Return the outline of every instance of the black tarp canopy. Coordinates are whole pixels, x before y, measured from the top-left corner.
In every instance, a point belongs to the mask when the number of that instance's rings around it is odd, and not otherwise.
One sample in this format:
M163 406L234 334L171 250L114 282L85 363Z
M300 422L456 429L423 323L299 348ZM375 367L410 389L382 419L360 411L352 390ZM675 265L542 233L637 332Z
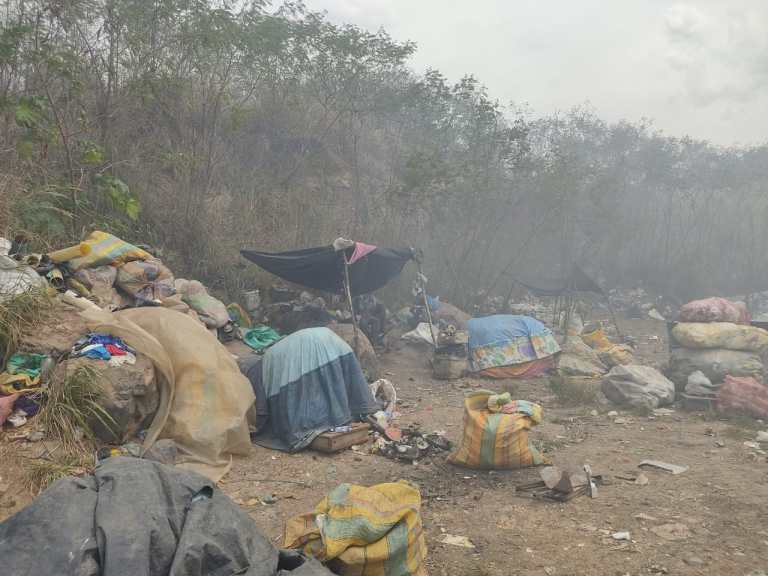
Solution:
M361 243L355 243L349 248L338 250L332 245L277 253L241 250L242 256L271 273L295 284L336 294L345 294L345 276L344 272L345 258L349 264L350 292L353 297L372 292L382 287L401 273L405 264L414 257L414 252L411 248L401 249L392 249L369 246Z
M564 278L551 279L539 278L533 280L521 279L515 279L516 283L525 288L535 295L545 297L557 297L580 292L593 293L603 295L604 293L600 285L593 279L579 266L574 266L568 276Z

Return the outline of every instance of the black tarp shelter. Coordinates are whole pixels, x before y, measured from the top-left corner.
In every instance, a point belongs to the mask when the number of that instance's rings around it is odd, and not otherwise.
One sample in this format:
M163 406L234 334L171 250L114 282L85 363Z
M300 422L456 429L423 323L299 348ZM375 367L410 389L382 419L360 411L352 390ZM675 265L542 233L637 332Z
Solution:
M415 256L412 248L392 249L376 247L353 241L352 245L339 248L338 244L320 247L274 253L246 250L241 251L242 256L269 272L285 280L310 288L336 294L345 294L345 258L348 266L350 292L352 297L372 292L382 287L401 273L405 264Z

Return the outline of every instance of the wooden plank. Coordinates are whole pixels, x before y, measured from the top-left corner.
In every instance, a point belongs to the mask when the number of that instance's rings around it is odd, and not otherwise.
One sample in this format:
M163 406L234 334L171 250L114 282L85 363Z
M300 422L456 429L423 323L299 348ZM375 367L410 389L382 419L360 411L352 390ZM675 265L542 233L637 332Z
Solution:
M366 423L354 423L350 425L352 429L346 432L326 432L318 436L312 443L310 447L318 451L328 453L335 453L357 444L361 444L367 441L370 425Z

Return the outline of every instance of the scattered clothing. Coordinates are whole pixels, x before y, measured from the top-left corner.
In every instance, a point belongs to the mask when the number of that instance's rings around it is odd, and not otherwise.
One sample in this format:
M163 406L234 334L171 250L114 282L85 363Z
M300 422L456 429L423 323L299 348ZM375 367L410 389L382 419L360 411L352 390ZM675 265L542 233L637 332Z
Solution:
M48 357L47 355L24 353L16 353L9 358L7 364L7 370L9 374L25 374L29 376L33 379L39 377L42 371L43 363Z
M91 333L84 338L79 340L72 349L72 355L78 357L84 357L97 360L104 360L109 361L114 357L121 356L134 355L133 350L123 342L121 338L107 334Z
M268 326L261 325L244 331L243 332L242 340L250 347L257 352L261 351L282 339L281 338L280 334L276 331Z
M337 574L344 576L368 575L425 576L427 551L420 512L421 498L417 488L404 481L366 487L349 484L340 485L318 504L313 513L293 518L286 524L284 542L286 548L301 549L306 554L326 563Z

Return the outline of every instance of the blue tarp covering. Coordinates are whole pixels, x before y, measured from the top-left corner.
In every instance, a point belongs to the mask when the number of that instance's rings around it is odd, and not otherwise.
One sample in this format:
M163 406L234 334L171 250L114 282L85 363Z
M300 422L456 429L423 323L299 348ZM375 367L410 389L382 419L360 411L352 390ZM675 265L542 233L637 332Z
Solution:
M253 369L246 371L257 397L257 412L267 412L269 425L263 428L264 433L255 439L259 444L288 451L295 451L305 448L320 434L332 428L345 425L363 416L376 411L376 405L355 354L348 344L328 328L319 327L301 330L283 339L265 353L260 371ZM265 407L260 410L260 397Z
M503 345L514 341L522 337L529 337L551 334L550 330L541 322L531 317L519 315L495 315L472 319L468 322L469 340L469 349L492 345Z

